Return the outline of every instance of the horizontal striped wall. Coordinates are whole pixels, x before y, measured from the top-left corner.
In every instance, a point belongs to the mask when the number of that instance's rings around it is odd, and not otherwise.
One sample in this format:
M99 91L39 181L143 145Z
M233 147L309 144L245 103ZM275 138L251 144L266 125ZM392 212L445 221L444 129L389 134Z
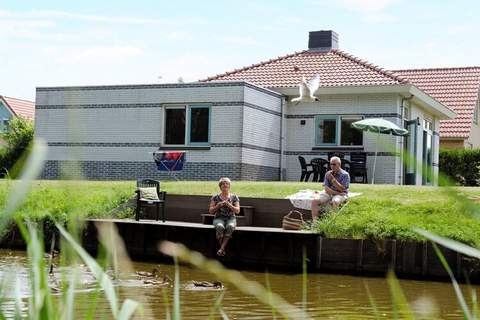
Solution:
M221 177L227 176L234 180L262 180L269 181L278 179L278 168L264 167L249 164L233 163L210 163L206 162L200 163L187 162L182 171L171 173L158 170L153 162L124 161L56 161L50 160L45 163L44 169L41 175L41 179L69 179L73 178L77 179L100 180L133 180L145 178L149 178L161 180L217 180Z
M242 139L244 113L255 114L254 119L263 117L280 123L280 114L276 108L281 100L278 94L243 83L231 83L227 85L171 86L117 86L93 87L39 88L37 91L36 136L45 139L49 145L48 160L51 168L45 171L45 177L58 177L58 169L60 162L72 171L76 167L67 164L74 160L81 164L86 177L106 179L110 173L115 180L126 176L115 172L117 167L126 166L135 172L133 163L139 163L139 175L153 165L152 152L161 147L163 139L164 107L175 103L195 104L201 102L211 106L211 146L196 149L188 148L186 172L184 178L197 179L209 179L224 175L224 168L229 168L227 172L237 178L267 180L278 179L278 159L280 152L278 142ZM195 168L203 171L206 165L212 171L208 176L194 173ZM244 101L244 96L247 91L251 102ZM104 172L96 174L95 169ZM246 161L241 157L246 154ZM254 99L256 93L259 99Z

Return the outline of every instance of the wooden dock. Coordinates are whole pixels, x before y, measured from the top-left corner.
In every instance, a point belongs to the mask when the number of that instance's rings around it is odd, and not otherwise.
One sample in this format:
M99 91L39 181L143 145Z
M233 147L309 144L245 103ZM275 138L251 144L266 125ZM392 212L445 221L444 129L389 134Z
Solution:
M238 268L246 267L264 271L266 267L270 270L278 269L301 272L302 268L303 254L305 250L309 272L321 272L384 276L389 269L393 269L399 277L423 279L448 279L448 275L441 265L430 243L392 240L340 239L325 238L319 234L306 231L292 231L274 227L241 226L237 228L227 250L227 255L219 260L226 265ZM163 255L158 251L158 246L161 241L167 240L183 244L192 250L197 251L210 258L218 259L215 254L218 248L213 226L194 222L176 221L162 221L144 220L138 221L126 219L97 219L89 220L84 235L84 246L94 254L98 245L95 223L112 223L116 225L130 255L133 259L163 262L170 262L170 258ZM467 273L471 282L478 282L480 275L476 261L450 250L442 248L444 255L456 276L461 280Z

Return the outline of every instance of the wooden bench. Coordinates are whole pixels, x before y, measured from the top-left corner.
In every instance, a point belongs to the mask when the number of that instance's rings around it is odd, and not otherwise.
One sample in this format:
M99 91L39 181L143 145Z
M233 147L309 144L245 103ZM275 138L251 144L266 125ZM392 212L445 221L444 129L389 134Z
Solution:
M240 210L239 214L236 215L237 226L251 226L253 223L254 206L240 206ZM208 214L202 214L202 223L205 224L213 224L214 214L210 214L206 213Z

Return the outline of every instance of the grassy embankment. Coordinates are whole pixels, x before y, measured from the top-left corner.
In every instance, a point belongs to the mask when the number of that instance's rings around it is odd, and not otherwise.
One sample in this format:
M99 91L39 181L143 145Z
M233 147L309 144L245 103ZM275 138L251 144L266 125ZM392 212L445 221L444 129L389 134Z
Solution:
M452 189L428 187L377 185L351 185L351 192L362 192L361 196L350 199L349 204L337 215L328 215L315 224L314 229L328 237L420 239L419 235L410 229L414 226L431 231L439 235L465 242L476 244L480 241L480 219L476 218L464 204L476 203L477 211L480 206L480 188L458 188ZM52 181L37 181L18 214L31 216L35 218L50 217L63 220L73 216L96 217L105 217L134 194L135 183L131 181L120 182ZM289 182L246 182L241 181L233 183L232 190L241 197L283 198L301 189L320 189L322 184ZM218 191L217 182L162 182L162 189L171 194L210 195ZM8 182L4 180L0 182L0 205L3 205L8 189ZM453 196L460 193L463 197ZM128 216L131 212L122 215Z

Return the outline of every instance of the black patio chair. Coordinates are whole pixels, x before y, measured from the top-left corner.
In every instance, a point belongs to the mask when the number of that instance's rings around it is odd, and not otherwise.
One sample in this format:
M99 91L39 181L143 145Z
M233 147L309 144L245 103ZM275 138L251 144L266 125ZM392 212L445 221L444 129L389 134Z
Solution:
M328 160L330 163L330 159L335 156L340 158L341 162L341 168L348 172L350 171L350 163L349 161L345 159L345 155L343 152L339 152L337 151L335 152L328 152Z
M336 152L328 152L328 160L329 162L331 158L335 156L339 157L342 161L344 160L345 156L346 155L342 152L334 151Z
M315 158L311 160L311 164L313 168L314 175L313 176L313 181L316 182L323 182L326 173L329 169L329 161L326 160L322 158Z
M352 152L350 156L350 175L353 181L356 182L356 177L361 177L361 183L368 183L367 176L367 165L366 167L367 160L367 156L366 152Z
M299 161L301 166L301 175L300 182L304 182L303 181L307 182L309 179L311 174L314 173L313 168L312 170L308 170L308 167L312 167L312 165L311 164L307 164L305 158L301 156L298 156Z
M137 190L135 191L137 194L137 202L135 218L138 222L140 218L140 211L143 211L144 208L147 207L155 206L156 210L156 220L159 221L160 206L162 213L162 221L165 222L165 208L166 192L160 190L160 182L155 180L147 179L137 180ZM145 188L147 187L155 187L159 200L142 199L139 188Z

